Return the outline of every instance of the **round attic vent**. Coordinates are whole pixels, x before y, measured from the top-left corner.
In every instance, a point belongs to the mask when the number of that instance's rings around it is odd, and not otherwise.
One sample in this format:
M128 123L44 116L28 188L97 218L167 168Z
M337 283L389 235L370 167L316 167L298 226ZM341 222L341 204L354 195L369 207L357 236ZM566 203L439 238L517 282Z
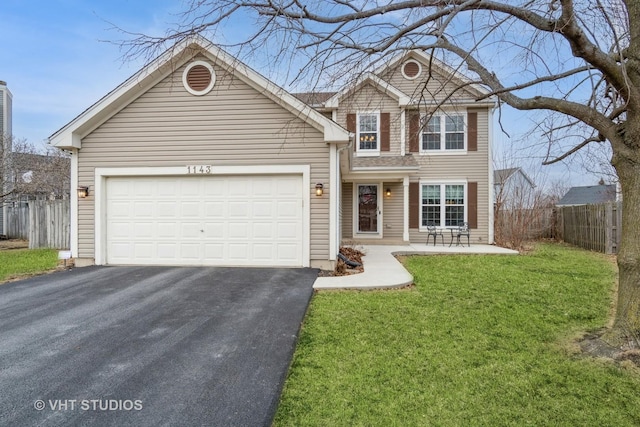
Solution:
M211 91L215 83L215 73L212 66L208 63L204 61L195 61L188 65L184 71L183 76L183 84L186 90L190 93L197 96L204 95Z
M403 64L402 69L402 73L405 78L412 80L418 77L421 73L421 65L416 61L412 60L408 60Z

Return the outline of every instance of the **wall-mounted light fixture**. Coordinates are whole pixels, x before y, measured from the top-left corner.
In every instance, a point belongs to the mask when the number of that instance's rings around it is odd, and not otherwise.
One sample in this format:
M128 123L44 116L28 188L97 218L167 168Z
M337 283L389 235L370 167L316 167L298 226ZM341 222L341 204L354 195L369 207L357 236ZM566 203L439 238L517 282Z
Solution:
M323 184L321 183L317 183L315 187L316 191L316 196L322 196L323 194Z
M389 188L387 188L385 192L386 196L389 197L390 197L392 193L391 194L391 189Z
M78 198L85 198L88 196L89 192L89 188L86 186L79 186L77 189Z

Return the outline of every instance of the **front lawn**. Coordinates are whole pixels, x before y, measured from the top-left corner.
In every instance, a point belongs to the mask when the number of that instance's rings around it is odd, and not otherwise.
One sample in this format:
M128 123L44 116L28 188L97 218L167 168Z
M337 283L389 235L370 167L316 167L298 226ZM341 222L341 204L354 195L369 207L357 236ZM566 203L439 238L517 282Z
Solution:
M634 368L624 368L609 362L580 358L570 353L571 338L581 331L598 329L607 323L616 266L604 256L558 245L539 245L532 254L517 256L417 256L406 259L407 267L415 277L416 288L391 291L361 291L322 292L315 295L306 318L275 421L275 426L503 426L507 425L602 426L640 426L640 376Z
M54 249L15 249L13 250L0 250L0 283L13 278L28 276L48 271L56 268L58 251Z

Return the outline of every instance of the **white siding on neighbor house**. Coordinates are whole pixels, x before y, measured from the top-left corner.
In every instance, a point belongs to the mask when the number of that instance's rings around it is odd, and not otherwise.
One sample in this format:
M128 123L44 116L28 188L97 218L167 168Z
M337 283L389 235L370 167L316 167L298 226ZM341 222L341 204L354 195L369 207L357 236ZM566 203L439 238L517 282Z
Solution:
M324 197L311 196L310 260L327 260L329 256L329 196L333 189L329 174L329 146L324 142L322 133L304 122L237 78L214 65L217 79L214 89L205 96L193 96L186 91L181 83L183 66L120 111L83 139L78 155L78 184L94 187L94 168L139 167L162 167L210 164L216 166L268 165L311 165L311 188L317 183L324 183ZM79 258L94 258L94 197L90 191L90 197L78 201ZM303 189L315 194L314 188Z

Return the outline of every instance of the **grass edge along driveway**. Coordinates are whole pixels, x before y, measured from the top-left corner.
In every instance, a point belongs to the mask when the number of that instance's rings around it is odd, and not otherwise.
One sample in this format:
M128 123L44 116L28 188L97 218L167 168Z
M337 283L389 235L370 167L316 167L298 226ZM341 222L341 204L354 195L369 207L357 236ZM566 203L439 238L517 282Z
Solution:
M624 368L609 362L582 358L572 353L570 342L582 332L599 329L606 324L616 277L615 264L606 256L555 244L539 244L531 254L516 256L416 256L407 258L405 264L415 278L416 288L390 291L356 291L322 292L314 295L300 337L274 424L278 426L458 426L549 425L560 426L593 425L629 426L640 425L640 376L635 368Z
M58 261L57 257L58 251L54 249L13 249L9 250L0 250L0 284L10 280L29 277L35 275L45 273L55 269Z

